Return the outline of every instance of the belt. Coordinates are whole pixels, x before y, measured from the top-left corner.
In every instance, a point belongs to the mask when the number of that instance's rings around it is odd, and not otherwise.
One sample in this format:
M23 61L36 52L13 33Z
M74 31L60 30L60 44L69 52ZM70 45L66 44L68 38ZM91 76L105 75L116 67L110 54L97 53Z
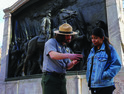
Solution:
M65 77L65 73L61 73L51 72L45 72L42 74L47 75L52 75L57 77L61 77L61 78Z

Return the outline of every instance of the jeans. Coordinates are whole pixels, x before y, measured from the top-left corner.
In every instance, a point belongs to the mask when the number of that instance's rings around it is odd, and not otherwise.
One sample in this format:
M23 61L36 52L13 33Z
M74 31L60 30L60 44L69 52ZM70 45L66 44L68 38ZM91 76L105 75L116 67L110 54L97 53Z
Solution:
M115 86L108 86L110 87L97 88L91 88L91 94L113 94L113 92L115 88Z

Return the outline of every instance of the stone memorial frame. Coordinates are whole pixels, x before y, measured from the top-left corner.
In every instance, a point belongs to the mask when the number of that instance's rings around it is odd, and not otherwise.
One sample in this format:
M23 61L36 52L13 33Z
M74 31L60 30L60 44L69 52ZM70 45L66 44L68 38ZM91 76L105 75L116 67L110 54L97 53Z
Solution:
M39 76L37 77L36 75L36 79L32 79L19 81L21 79L15 79L17 80L10 82L12 81L7 80L8 65L9 57L9 45L11 40L12 24L11 14L13 13L22 6L30 1L31 0L18 0L17 2L10 7L6 9L4 9L5 14L4 17L5 20L4 25L3 41L2 52L1 64L0 81L0 92L2 92L2 94L17 94L16 92L18 92L18 94L22 94L26 94L26 90L22 92L23 86L26 86L27 88L28 93L30 94L32 92L29 92L29 91L31 87L25 85L28 84L33 84L34 89L33 87L32 91L34 91L34 94L40 94L42 90L40 90L41 86L39 85L40 81L40 77ZM110 42L111 42L117 51L121 59L122 63L123 66L124 64L124 48L122 48L122 45L124 45L124 26L123 28L124 22L123 15L122 0L104 0L106 5L105 7L106 9L106 14L107 20L106 22L108 26L108 33ZM85 73L82 76L82 73L78 72L80 73L75 72L78 73L73 75L74 76L67 76L67 87L69 87L73 86L74 90L73 91L68 88L68 94L89 94L86 82ZM123 67L122 69L115 79L117 87L121 87L116 89L115 94L117 94L118 92L122 92L119 94L123 94L124 93L123 86L124 88L123 77ZM35 87L35 86L39 86L39 88L37 89ZM72 84L72 81L76 83ZM10 88L13 86L13 89ZM76 87L74 86L78 86L78 88ZM39 90L36 92L35 90ZM12 93L13 91L15 93ZM34 0L37 1L39 0ZM23 79L25 79L24 77ZM11 93L9 93L10 91ZM81 84L83 85L80 85ZM14 90L15 88L15 91Z
M35 1L31 0L21 6L16 10L12 12L11 13L11 28L9 48L8 69L8 78L21 76L26 75L41 74L42 72L43 49L43 46L45 42L46 41L50 38L54 37L54 30L58 29L58 28L61 24L66 22L72 25L73 29L73 31L78 32L77 38L75 39L68 45L74 53L79 53L79 52L83 54L83 60L75 66L69 71L79 71L86 70L86 61L92 45L91 39L91 33L93 28L97 26L101 27L105 31L105 35L108 37L107 21L106 8L105 10L106 3L105 5L105 0L97 0L91 1L83 0L67 0L65 3L65 0L51 0L53 1L48 0L44 0L40 1L40 0Z

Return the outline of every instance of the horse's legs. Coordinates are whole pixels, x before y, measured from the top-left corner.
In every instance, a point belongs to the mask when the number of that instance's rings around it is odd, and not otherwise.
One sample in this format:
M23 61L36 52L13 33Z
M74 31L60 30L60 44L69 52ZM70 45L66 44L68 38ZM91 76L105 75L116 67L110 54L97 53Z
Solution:
M25 71L24 73L25 69L25 62L22 69L22 76L25 76Z
M25 76L25 65L28 61L28 56L26 56L26 58L24 60L24 64L22 70L22 76Z
M41 62L43 62L43 53L41 53L39 57L38 62L40 68L42 71L42 66Z

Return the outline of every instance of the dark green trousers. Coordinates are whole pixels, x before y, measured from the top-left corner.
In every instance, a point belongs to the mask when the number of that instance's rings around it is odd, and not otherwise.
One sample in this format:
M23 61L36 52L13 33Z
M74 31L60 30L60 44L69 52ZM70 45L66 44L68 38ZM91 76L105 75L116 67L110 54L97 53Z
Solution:
M52 75L47 75L43 74L41 82L42 88L42 94L67 94L66 87L66 78L65 77L61 77Z

